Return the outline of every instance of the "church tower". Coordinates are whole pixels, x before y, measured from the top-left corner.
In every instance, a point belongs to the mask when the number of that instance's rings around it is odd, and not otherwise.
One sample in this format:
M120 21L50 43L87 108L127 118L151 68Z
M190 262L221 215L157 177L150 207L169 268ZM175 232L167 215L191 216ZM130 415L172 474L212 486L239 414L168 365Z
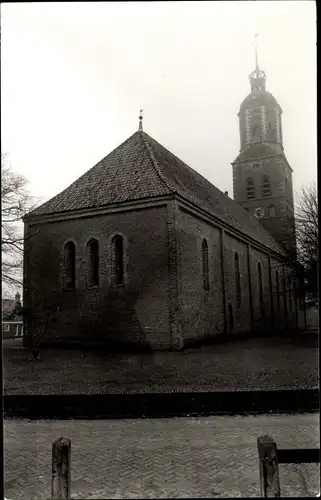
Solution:
M292 177L293 171L284 155L282 133L282 109L272 94L266 91L266 73L259 68L257 52L257 47L255 53L256 62L255 69L249 76L251 92L243 101L238 112L240 136L240 153L232 164L233 170L233 184L234 200L260 220L261 224L268 230L275 240L281 244L288 253L290 261L295 261L296 255Z

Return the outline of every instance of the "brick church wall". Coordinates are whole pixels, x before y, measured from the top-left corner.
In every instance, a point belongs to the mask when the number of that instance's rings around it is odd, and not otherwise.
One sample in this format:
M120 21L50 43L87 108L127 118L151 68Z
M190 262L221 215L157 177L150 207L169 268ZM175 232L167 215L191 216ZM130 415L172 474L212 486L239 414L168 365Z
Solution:
M31 307L38 323L45 314L41 312L37 298L47 298L60 306L60 312L55 315L55 320L50 326L46 339L55 340L107 340L148 344L152 347L170 347L168 288L168 249L167 206L103 215L34 225L28 229L29 233L36 233L30 240L25 249L25 289L24 300L27 307ZM125 287L111 287L111 238L116 233L124 236L125 256ZM62 290L61 270L64 244L70 240L74 241L76 248L76 290ZM100 282L98 288L88 289L86 285L87 266L86 245L90 238L97 238L99 245Z
M180 314L180 319L185 343L198 339L215 336L224 332L224 315L222 297L222 277L220 249L220 230L184 211L180 210L178 224L178 243L180 259L179 264L179 294L181 307ZM209 291L204 293L203 284L202 261L202 242L205 237L208 245L209 271Z
M178 226L179 266L179 285L180 309L179 316L185 343L195 340L216 336L225 333L223 289L222 284L222 270L220 240L221 236L221 229L185 210L180 210ZM254 330L260 330L270 328L285 329L286 325L295 327L295 306L294 289L292 293L292 314L289 313L289 293L286 285L286 304L287 319L285 319L283 281L283 270L282 261L268 255L268 251L260 250L250 245L249 252ZM225 230L223 238L225 305L227 328L227 332L235 334L251 331L252 325L250 292L248 268L248 244ZM208 245L209 269L209 289L206 293L203 288L202 257L202 242L205 237ZM238 252L240 271L241 304L238 308L236 293L235 252ZM264 316L261 312L258 273L258 263L261 263L263 289ZM229 328L228 304L232 305L234 324L233 333ZM279 312L277 308L276 268L278 269L280 281L279 285L280 305ZM291 272L290 268L285 267L285 275Z
M251 330L251 317L249 285L248 268L247 244L228 234L225 234L224 242L225 276L226 301L227 305L230 303L233 309L234 325L234 332L238 333ZM240 307L238 304L236 298L236 284L235 261L235 255L237 252L239 259L241 296Z

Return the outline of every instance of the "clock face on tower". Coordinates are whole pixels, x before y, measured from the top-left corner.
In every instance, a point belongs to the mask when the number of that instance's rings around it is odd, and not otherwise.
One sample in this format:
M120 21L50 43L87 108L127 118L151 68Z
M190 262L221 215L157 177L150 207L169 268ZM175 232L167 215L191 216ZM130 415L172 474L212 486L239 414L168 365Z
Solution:
M259 219L260 218L264 217L264 209L261 207L257 207L254 211L254 216Z

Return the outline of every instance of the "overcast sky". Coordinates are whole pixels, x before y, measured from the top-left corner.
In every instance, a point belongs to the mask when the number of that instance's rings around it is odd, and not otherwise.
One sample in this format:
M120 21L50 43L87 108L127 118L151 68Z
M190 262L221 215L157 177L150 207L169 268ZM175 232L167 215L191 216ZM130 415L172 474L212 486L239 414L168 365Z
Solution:
M197 2L22 3L1 5L1 94L2 150L10 154L12 168L29 179L31 193L45 201L61 191L137 130L140 107L144 109L144 130L223 191L228 190L232 196L232 163L239 151L239 129L237 113L241 102L250 91L248 75L254 68L254 34L258 31L259 63L267 75L267 88L277 99L283 110L283 134L285 154L294 171L294 190L316 179L317 164L316 105L316 7L313 1Z

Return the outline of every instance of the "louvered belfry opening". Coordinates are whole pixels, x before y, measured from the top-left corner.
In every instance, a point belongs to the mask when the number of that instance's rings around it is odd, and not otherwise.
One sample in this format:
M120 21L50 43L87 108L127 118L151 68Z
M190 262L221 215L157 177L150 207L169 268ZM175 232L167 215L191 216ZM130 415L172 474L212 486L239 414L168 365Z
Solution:
M264 175L262 179L262 195L263 197L270 196L271 194L271 187L269 177L266 175Z
M255 186L254 181L252 177L250 177L246 179L246 195L248 200L255 199Z
M65 244L64 258L65 257L64 281L64 285L66 289L71 289L75 288L75 283L76 271L75 267L76 261L76 257L75 259L76 253L75 245L72 241Z
M114 286L122 285L124 282L124 259L123 242L123 238L119 235L115 235L112 241L112 281Z
M88 286L99 286L99 247L97 239L93 239L87 244L88 264Z

